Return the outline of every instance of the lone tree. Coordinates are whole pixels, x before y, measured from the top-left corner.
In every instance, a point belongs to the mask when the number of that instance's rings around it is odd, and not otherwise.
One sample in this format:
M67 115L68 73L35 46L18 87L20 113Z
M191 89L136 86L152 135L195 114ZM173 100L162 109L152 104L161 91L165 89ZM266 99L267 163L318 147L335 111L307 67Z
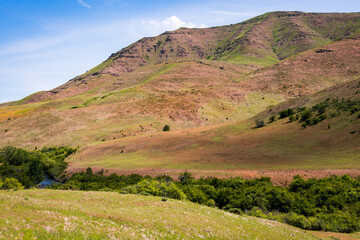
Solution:
M163 131L170 131L170 126L169 125L165 125L163 128Z

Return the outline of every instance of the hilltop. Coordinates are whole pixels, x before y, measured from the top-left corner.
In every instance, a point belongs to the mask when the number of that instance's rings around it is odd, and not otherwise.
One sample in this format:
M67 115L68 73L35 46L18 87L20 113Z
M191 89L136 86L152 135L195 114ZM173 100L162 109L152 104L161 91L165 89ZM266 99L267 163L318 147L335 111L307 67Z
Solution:
M112 55L104 62L80 76L76 77L65 84L47 92L42 92L24 100L20 103L37 101L44 99L58 99L83 93L100 86L106 81L117 80L114 85L127 84L121 82L119 77L144 66L183 61L200 60L214 60L229 63L236 63L237 72L249 72L257 68L271 65L299 53L337 41L345 39L357 39L360 25L359 13L336 13L328 14L293 12L273 12L261 15L244 22L227 26L199 29L193 29L181 28L175 31L164 33L156 37L144 38ZM114 90L126 88L130 85L117 87L113 86ZM100 88L94 91L99 92Z

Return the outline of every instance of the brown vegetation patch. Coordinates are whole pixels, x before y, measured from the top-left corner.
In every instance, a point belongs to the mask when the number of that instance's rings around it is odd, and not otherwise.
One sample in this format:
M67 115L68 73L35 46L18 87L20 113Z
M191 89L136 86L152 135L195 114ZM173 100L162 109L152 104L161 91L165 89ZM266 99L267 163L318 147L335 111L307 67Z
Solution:
M251 179L265 177L270 177L272 182L276 185L283 186L289 185L292 181L294 176L298 175L305 179L314 178L319 179L332 176L334 175L341 176L348 174L350 177L355 178L360 176L360 169L330 169L308 170L304 169L278 170L244 170L240 169L234 170L209 170L187 169L195 178L206 177L228 178L239 177L246 179ZM106 174L110 174L115 173L119 175L123 175L138 174L143 176L148 175L154 177L162 175L169 175L176 180L180 173L186 171L183 169L116 169L106 169ZM79 168L75 165L74 167L70 166L67 171L69 174L86 170L86 168ZM100 171L102 168L93 167L93 171Z

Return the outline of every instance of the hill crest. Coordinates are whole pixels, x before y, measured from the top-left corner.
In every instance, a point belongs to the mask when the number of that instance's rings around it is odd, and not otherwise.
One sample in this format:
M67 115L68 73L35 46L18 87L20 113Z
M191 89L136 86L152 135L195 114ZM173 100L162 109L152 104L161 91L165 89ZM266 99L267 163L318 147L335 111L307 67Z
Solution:
M98 86L101 82L91 87L83 86L75 91L59 94L70 88L88 84L88 82L102 75L107 75L117 78L140 67L154 64L169 63L174 61L205 60L213 60L258 68L271 65L296 54L336 41L347 38L358 38L360 22L360 13L318 13L288 12L279 11L264 14L240 23L224 26L197 29L183 28L173 31L169 31L154 37L146 37L115 53L102 63L89 71L50 91L43 92L35 97L29 98L20 103L41 101L45 99L57 99L72 96L86 92Z

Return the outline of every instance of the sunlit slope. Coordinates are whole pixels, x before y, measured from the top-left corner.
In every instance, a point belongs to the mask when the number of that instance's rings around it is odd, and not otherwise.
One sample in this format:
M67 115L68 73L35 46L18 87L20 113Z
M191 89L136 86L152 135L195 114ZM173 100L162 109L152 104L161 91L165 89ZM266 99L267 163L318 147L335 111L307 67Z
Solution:
M294 56L274 65L248 73L253 67L210 60L194 61L176 61L171 63L143 66L118 78L108 75L100 75L86 83L63 91L72 91L83 86L102 84L92 90L70 97L42 102L12 106L4 106L0 108L0 131L4 134L0 145L10 144L19 146L36 147L47 145L63 145L82 146L92 143L159 132L165 124L170 125L172 130L176 130L234 122L252 117L267 108L294 97L305 96L339 83L350 81L359 77L360 59L360 40L349 39L336 42Z
M295 12L276 12L262 15L239 24L205 29L181 29L152 38L145 38L114 54L106 61L88 72L51 91L36 93L20 101L1 105L0 110L0 129L1 137L0 146L11 145L26 147L30 149L47 145L65 145L86 147L118 140L126 145L141 136L161 135L162 129L167 123L172 131L232 123L245 120L288 99L311 95L325 88L358 78L360 65L360 40L356 39L359 14L314 14ZM189 153L188 159L199 159L196 154ZM227 155L231 155L232 150L225 149ZM221 146L221 140L213 144ZM247 127L253 124L251 119ZM327 27L327 23L335 26ZM151 142L157 145L157 140Z
M2 211L0 217L0 237L7 239L21 238L26 239L82 239L86 238L97 239L197 239L203 238L220 239L320 239L315 233L302 230L276 222L247 216L240 216L216 209L195 204L185 201L168 200L164 202L161 198L156 197L131 195L121 195L117 193L103 192L89 192L42 190L25 190L16 192L6 191L0 191L0 204ZM342 234L328 233L321 239L334 239L330 236L343 237L350 239L356 239L356 234Z
M224 61L238 64L252 68L257 68L271 65L281 60L305 51L336 41L348 38L357 38L359 32L360 18L360 13L333 13L329 14L317 13L287 12L272 12L261 15L240 23L226 26L197 29L182 28L175 31L167 32L155 37L144 38L113 54L105 61L89 71L50 91L38 93L22 100L17 104L38 101L46 99L58 99L76 95L97 88L109 79L118 79L125 74L143 66L182 60L203 60L207 59Z
M344 82L358 78L360 74L359 70L360 66L360 40L347 39L329 44L291 57L281 62L268 67L257 70L249 74L245 78L245 82L251 82L256 89L260 89L264 92L277 92L287 96L298 97L311 94L331 86Z
M209 125L235 121L248 118L258 113L268 106L283 101L284 97L279 94L265 93L266 99L259 93L242 88L242 83L237 81L244 73L244 68L236 65L209 61L187 61L145 66L123 76L124 80L116 80L108 79L95 91L91 91L71 97L43 102L4 107L0 108L0 130L3 134L3 140L0 145L11 144L32 147L39 147L45 145L59 145L64 144L74 146L140 135L147 133L162 131L164 124L170 125L172 130L196 127L200 125Z
M169 132L157 133L109 141L93 144L81 149L70 159L71 165L70 169L84 168L88 166L116 169L175 169L206 169L210 170L247 169L342 169L359 167L360 143L360 84L358 79L354 81L327 89L311 96L290 100L279 105L269 108L252 119L234 123ZM320 103L328 103L323 113L327 117L313 125L309 125L304 128L301 119L292 122L287 118L278 119L280 111L292 108L300 118L303 113L297 108L306 107L311 111L312 118L321 119L320 115L313 107ZM265 126L261 128L255 128L254 119L264 120ZM275 115L275 121L270 123L269 121L271 115Z

